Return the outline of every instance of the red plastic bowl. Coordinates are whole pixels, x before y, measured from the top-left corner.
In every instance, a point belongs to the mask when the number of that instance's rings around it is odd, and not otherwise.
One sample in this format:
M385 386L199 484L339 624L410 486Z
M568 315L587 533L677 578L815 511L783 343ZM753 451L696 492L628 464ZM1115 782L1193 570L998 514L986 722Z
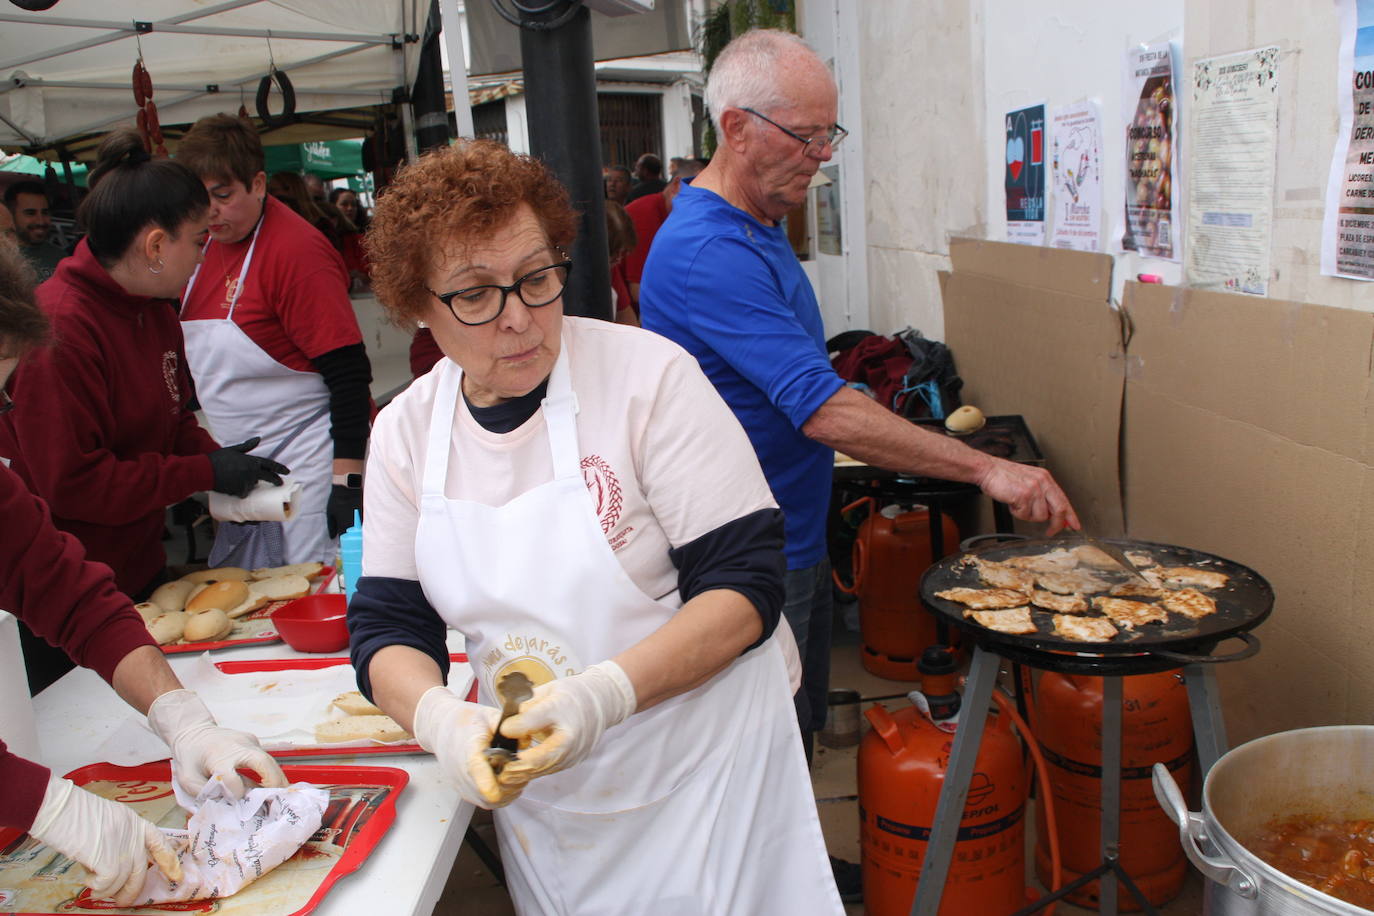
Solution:
M297 651L322 653L343 651L349 644L349 635L346 624L346 596L342 594L322 594L302 597L282 606L272 614L272 620L285 642Z

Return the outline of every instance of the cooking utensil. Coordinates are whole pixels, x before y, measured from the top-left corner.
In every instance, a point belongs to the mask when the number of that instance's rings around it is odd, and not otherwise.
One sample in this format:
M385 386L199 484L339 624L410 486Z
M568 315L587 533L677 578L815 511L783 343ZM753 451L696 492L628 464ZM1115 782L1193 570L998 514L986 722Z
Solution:
M518 741L501 734L500 727L505 720L518 714L520 705L532 697L534 684L523 672L515 671L502 676L496 684L496 691L502 700L502 712L494 731L491 747L484 752L494 771L499 772L518 754Z
M1073 536L1087 545L1095 548L1103 553L1134 578L1147 585L1152 585L1142 574L1138 568L1132 563L1122 550L1107 542L1080 531L1076 532Z
M1211 768L1204 783L1201 812L1190 812L1179 789L1165 767L1156 763L1153 772L1155 795L1162 808L1179 827L1180 839L1189 859L1207 879L1206 912L1211 916L1350 916L1369 911L1316 890L1267 864L1243 844L1272 819L1301 814L1338 820L1369 819L1374 812L1374 726L1352 725L1302 729L1269 735L1232 749Z
M1036 634L1016 635L995 632L963 617L964 605L936 597L935 593L957 587L983 588L977 568L962 561L967 554L956 553L931 566L921 580L920 593L923 603L938 617L968 633L977 643L1009 660L1068 673L1149 673L1193 663L1233 661L1251 657L1258 651L1259 641L1248 632L1266 619L1273 607L1273 589L1261 575L1239 563L1189 548L1127 539L1108 539L1118 549L1149 553L1161 566L1190 566L1224 573L1230 578L1223 588L1206 591L1217 603L1217 612L1195 620L1171 613L1167 622L1124 631L1107 642L1082 642L1055 635L1051 613L1033 612ZM1016 540L976 550L974 555L994 562L1038 554L1084 542L1081 537ZM1248 643L1243 650L1227 655L1212 655L1213 648L1223 639L1234 636Z

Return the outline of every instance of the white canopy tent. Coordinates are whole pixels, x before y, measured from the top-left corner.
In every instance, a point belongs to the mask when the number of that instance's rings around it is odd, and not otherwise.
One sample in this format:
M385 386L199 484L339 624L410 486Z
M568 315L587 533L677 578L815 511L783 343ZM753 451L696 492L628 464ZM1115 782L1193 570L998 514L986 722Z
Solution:
M0 146L10 150L49 148L134 122L137 110L130 75L140 52L154 84L159 119L163 125L186 124L210 113L237 111L242 104L253 114L258 83L273 66L286 73L294 87L297 114L390 104L395 89L414 84L429 0L62 0L47 12L29 12L0 1ZM276 133L267 143L360 134L360 130L317 124L303 132L300 125ZM269 107L280 113L282 99L274 87Z

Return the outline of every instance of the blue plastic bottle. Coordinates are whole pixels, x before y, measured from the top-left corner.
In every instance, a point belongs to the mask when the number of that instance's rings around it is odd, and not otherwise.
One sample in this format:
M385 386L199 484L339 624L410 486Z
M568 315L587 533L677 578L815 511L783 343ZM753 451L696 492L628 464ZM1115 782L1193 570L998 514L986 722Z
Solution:
M355 509L353 525L340 536L340 555L342 566L341 572L347 600L350 601L356 589L356 585L361 573L363 553L363 530L359 512Z

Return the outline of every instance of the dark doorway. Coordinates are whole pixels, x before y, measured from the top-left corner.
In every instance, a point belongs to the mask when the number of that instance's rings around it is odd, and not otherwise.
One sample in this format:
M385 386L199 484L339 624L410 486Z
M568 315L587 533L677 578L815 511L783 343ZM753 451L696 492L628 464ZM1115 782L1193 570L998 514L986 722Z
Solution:
M632 167L638 157L647 151L661 156L662 134L662 115L661 96L656 93L599 93L598 98L602 159L604 165L620 164Z

